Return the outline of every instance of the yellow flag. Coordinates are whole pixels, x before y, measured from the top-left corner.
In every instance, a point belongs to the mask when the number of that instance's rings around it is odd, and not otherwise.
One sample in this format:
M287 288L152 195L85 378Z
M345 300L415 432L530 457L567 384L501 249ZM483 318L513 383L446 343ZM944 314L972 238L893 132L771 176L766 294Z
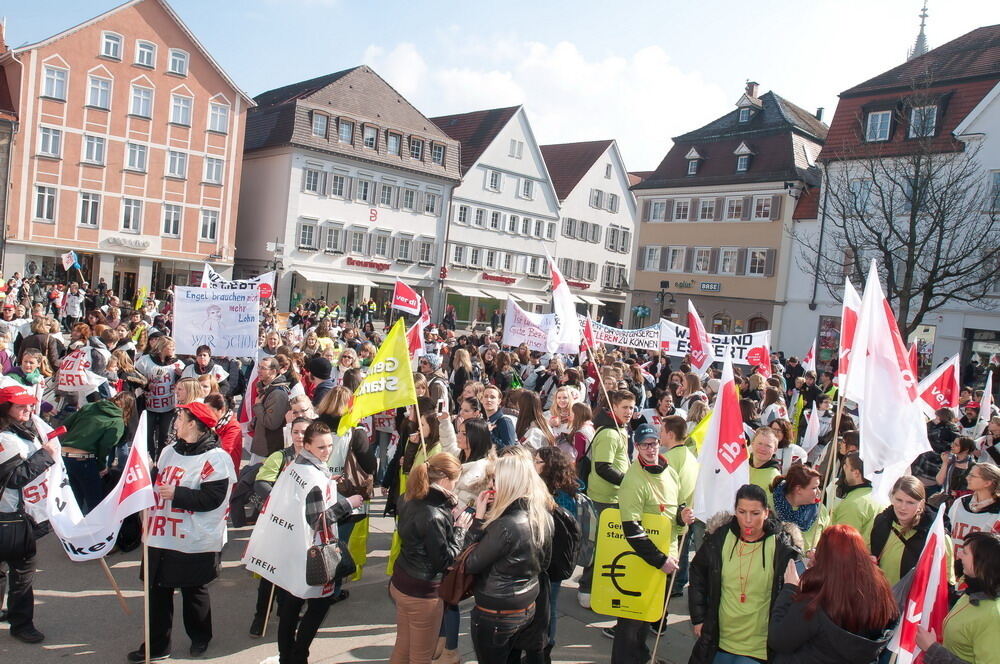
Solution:
M416 403L416 394L411 371L403 318L399 318L394 325L373 359L365 378L354 394L349 411L341 419L338 428L338 435L343 435L365 417L388 410Z
M135 307L136 311L141 309L149 292L147 287L142 286L139 291L136 300Z
M695 427L688 436L688 440L694 443L696 455L700 450L708 428L708 424L712 415L710 411Z

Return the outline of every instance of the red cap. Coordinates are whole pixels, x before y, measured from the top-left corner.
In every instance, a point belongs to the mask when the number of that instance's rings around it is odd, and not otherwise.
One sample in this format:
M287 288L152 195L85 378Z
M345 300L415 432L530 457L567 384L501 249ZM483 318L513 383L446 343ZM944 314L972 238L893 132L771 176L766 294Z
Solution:
M199 402L190 402L192 403L177 406L177 408L187 410L198 420L203 423L206 427L214 429L218 423L218 418L214 411L210 407L203 403Z
M37 403L37 399L22 386L11 386L0 389L0 403L12 403L22 405L32 405Z
M962 407L965 409L974 409L979 410L981 407L981 403L973 401L969 401Z
M16 305L12 303L5 303L3 306L4 309L15 309Z

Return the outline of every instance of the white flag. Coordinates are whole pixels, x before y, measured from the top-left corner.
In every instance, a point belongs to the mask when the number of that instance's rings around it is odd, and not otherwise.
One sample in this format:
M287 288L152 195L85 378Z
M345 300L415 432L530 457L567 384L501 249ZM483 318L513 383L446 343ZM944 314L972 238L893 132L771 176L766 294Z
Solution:
M547 341L548 352L552 353L559 352L560 347L570 346L574 348L579 348L581 341L580 328L572 295L568 285L552 257L547 254L552 278L552 300L554 323L550 331Z
M980 403L980 409L979 420L976 426L975 436L980 436L984 433L989 422L992 416L993 405L992 384L993 374L992 370L988 370L983 396Z
M808 372L810 371L815 372L816 368L816 341L815 337L809 350L802 360L801 365L804 371Z
M724 361L720 388L702 445L699 457L699 473L695 488L693 508L696 518L704 522L720 511L733 511L736 494L740 487L749 483L749 460L743 432L743 425L738 395L735 386L731 361L727 357Z
M815 448L819 441L819 436L820 424L818 415L818 411L814 404L810 411L807 421L807 425L802 442L802 447L807 454Z

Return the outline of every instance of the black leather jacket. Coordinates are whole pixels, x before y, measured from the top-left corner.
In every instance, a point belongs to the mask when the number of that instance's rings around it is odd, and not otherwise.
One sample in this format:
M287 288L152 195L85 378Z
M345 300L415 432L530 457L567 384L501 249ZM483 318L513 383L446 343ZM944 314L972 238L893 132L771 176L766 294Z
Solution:
M527 499L520 499L511 504L503 514L486 529L482 529L482 522L476 521L469 534L470 540L479 544L466 559L465 568L468 573L476 575L474 591L477 606L493 610L513 610L526 608L534 602L539 592L539 574L548 567L552 549L551 526L547 531L545 542L540 551L534 544L527 509Z
M444 494L432 486L424 499L401 500L398 510L398 530L401 542L401 549L395 564L412 578L425 581L439 582L462 548L465 538L465 530L455 527L450 504Z

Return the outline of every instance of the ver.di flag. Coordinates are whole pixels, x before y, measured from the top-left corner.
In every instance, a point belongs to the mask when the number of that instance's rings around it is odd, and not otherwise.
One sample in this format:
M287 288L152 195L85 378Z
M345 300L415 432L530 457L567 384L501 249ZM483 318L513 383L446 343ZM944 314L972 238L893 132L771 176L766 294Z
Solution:
M420 297L415 290L405 284L401 280L396 279L391 307L410 314L415 315L420 314Z
M699 374L703 374L714 360L713 355L710 351L710 341L699 315L692 301L688 300L689 351L692 368Z
M551 353L559 352L560 348L566 346L579 347L581 342L580 326L578 322L575 305L568 285L552 257L546 252L550 267L552 282L553 327L550 331L547 343L547 351Z
M854 341L857 330L858 318L861 308L861 299L850 280L846 278L842 307L841 326L838 353L838 360L837 377L841 395L848 399L852 398L848 383L848 374L851 364Z
M349 410L341 419L338 429L338 435L343 435L367 416L416 403L416 393L410 368L409 353L403 320L399 318L394 325L373 359L366 376L353 395Z
M920 382L917 389L919 397L919 404L927 418L933 418L936 410L943 408L958 409L961 384L959 370L959 355L957 354L947 360L933 372Z
M693 501L696 518L704 522L720 511L732 511L737 490L749 482L749 460L743 432L743 424L731 361L727 358L724 362L720 388L699 455L699 472Z
M801 365L804 371L809 372L815 372L816 368L816 341L815 337L809 350L802 360Z

